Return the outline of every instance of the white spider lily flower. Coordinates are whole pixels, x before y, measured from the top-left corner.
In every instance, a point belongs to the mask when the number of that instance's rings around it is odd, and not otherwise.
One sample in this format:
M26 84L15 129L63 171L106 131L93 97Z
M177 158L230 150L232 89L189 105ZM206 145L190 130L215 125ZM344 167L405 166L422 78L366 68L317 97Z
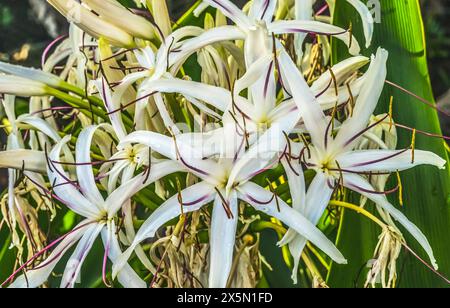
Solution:
M89 8L96 12L104 20L125 31L135 37L151 40L155 37L155 29L153 25L143 17L134 14L123 6L116 0L82 0L82 2L89 6Z
M47 85L41 82L35 81L28 79L20 77L9 75L0 75L0 93L23 97L40 96L44 96L48 94L50 89Z
M255 162L256 158L252 161L251 166L244 166L239 173L239 182L234 182L230 190L226 191L230 181L229 177L235 167L234 159L202 159L197 151L186 145L171 138L149 132L135 132L126 138L124 142L129 143L142 143L163 155L173 160L178 160L192 173L203 181L186 189L168 200L155 211L146 221L136 235L134 242L113 267L113 275L117 273L127 261L137 245L145 239L154 237L158 229L167 222L185 213L197 211L214 200L212 223L210 231L210 263L209 288L217 287L224 288L231 270L238 217L238 200L242 200L267 215L275 217L309 239L338 263L346 263L345 259L332 243L315 227L308 220L270 192L249 181L257 174L269 168L266 159ZM234 136L232 138L237 138L243 142L243 137ZM269 160L273 163L273 159Z
M67 137L58 143L49 155L47 171L53 187L51 194L78 215L85 217L85 220L69 233L50 245L42 252L37 254L36 258L46 251L55 248L48 258L39 265L18 278L14 282L10 287L14 288L37 287L43 284L67 251L78 242L76 249L67 263L61 283L61 287L73 287L79 278L82 265L97 237L101 234L105 248L105 262L108 257L114 264L121 252L116 234L115 216L121 208L134 194L155 181L171 173L176 172L179 168L177 164L172 162L164 162L152 167L152 172L147 179L142 174L125 183L117 189L105 200L96 187L90 156L90 151L86 148L98 127L92 126L83 131L78 140L77 149L77 164L78 186L71 180L62 167L60 160L62 148L71 137ZM120 283L126 287L145 287L145 284L133 270L127 264L118 275ZM25 266L33 262L35 258L24 265ZM106 262L103 269L105 271Z
M144 68L143 70L127 75L114 90L112 97L113 105L117 108L112 112L121 110L121 106L135 105L135 123L137 129L145 129L145 120L146 108L149 103L149 99L153 101L160 116L165 126L178 135L179 130L175 125L167 108L163 93L176 93L184 95L193 104L209 114L215 115L214 112L196 99L203 91L203 83L197 83L175 78L168 70L172 67L175 75L180 66L180 62L172 62L169 56L170 52L169 48L183 38L201 33L200 28L191 27L187 27L174 32L166 40L162 47L155 52L149 47L134 52L140 67ZM132 102L122 102L125 91L140 80L136 99ZM210 93L210 88L205 85L205 93ZM186 93L182 91L186 88ZM222 106L222 110L226 109Z
M355 151L354 148L367 130L367 125L380 97L386 76L387 51L380 49L372 60L365 82L357 101L352 116L343 123L334 139L331 134L331 124L314 101L299 100L299 109L313 141L304 149L302 158L307 167L317 172L314 186L321 187L321 196L330 196L338 183L342 183L345 187L358 193L373 201L407 229L421 245L428 255L434 267L438 268L431 247L425 236L404 214L389 203L385 192L378 192L372 186L362 175L373 173L394 172L406 170L421 165L431 165L441 168L445 168L446 161L433 153L408 148L403 150L377 150ZM303 94L297 90L297 84L303 79L297 70L291 69L293 63L287 54L282 54L280 58L280 66L284 67L285 79L287 85L293 93L294 99ZM323 213L324 207L314 205L314 214L310 217L317 218L313 223L317 223Z
M75 0L48 0L49 3L70 21L86 32L90 35L96 38L106 38L112 45L120 47L134 47L134 39L130 34L122 29L122 24L120 28L102 19Z

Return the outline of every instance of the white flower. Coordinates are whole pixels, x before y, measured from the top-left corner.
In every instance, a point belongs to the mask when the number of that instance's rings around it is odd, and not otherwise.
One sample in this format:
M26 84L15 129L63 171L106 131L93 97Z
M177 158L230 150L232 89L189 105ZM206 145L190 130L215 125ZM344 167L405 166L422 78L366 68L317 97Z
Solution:
M150 147L155 151L171 159L181 163L192 173L202 181L186 189L168 200L151 215L139 230L133 243L113 268L113 276L119 271L139 243L148 238L154 237L157 230L167 222L184 213L193 212L214 201L210 240L211 245L209 287L225 287L231 269L238 218L238 208L239 200L243 201L266 214L277 218L313 242L334 260L339 263L346 263L345 259L330 241L304 217L270 192L250 181L254 176L269 167L273 160L265 158L260 160L254 158L250 163L243 165L238 163L241 158L247 159L241 150L236 153L236 159L225 158L227 154L222 152L220 158L212 159L202 159L197 151L186 145L171 138L149 132L136 132L127 137L124 142L140 143ZM223 135L225 144L228 140L245 140L232 132L228 132ZM255 149L260 155L265 156L260 150ZM231 174L236 175L231 183ZM266 157L273 157L270 151ZM227 149L226 145L223 150Z
M305 205L311 209L307 217L316 224L322 215L337 184L342 184L347 188L367 197L387 212L410 232L426 251L433 265L438 268L429 243L423 233L398 210L388 202L384 192L377 192L363 176L367 174L402 171L421 165L433 165L443 169L446 163L443 159L433 153L411 149L397 150L373 150L357 151L353 150L365 132L372 128L367 126L381 94L386 76L386 62L389 55L384 49L379 49L371 64L367 77L358 99L352 115L341 126L335 138L332 137L332 127L331 122L316 105L304 100L299 101L304 121L312 140L302 152L301 159L308 168L318 172L311 186L320 188L320 202ZM285 67L286 81L293 93L294 98L302 93L297 90L295 85L303 78L297 71L290 69L292 60L288 57L281 55L280 66ZM305 242L299 241L295 250L300 252ZM285 244L290 241L286 239L281 244Z
M152 172L147 178L142 174L123 184L117 189L105 200L97 188L90 157L89 146L94 133L99 127L93 126L83 131L78 140L76 150L76 171L79 185L72 181L63 169L60 161L62 147L67 143L70 137L65 138L57 144L50 154L47 169L52 189L51 194L74 212L85 218L78 226L42 251L35 256L35 259L47 250L54 249L47 259L37 266L15 280L11 287L15 288L19 287L38 287L45 282L57 264L68 250L78 242L76 249L67 263L61 283L61 287L73 287L79 279L81 267L97 237L101 234L105 250L104 268L107 257L114 263L121 253L117 236L115 218L117 213L132 196L140 190L166 175L176 171L180 168L174 162L165 162L152 166ZM128 265L123 267L118 276L121 284L126 287L145 287L145 284ZM22 269L34 261L33 259L24 265Z

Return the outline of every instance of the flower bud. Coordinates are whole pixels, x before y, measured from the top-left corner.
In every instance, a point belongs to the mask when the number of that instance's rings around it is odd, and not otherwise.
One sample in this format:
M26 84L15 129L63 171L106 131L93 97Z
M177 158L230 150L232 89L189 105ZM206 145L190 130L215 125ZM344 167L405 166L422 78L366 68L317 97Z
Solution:
M72 22L88 34L96 38L100 38L102 37L108 40L112 45L120 47L130 47L134 46L134 40L131 35L120 28L102 19L93 13L76 1L72 0L46 0L54 7L71 22Z
M154 38L155 32L154 26L144 18L132 13L115 0L81 0L86 4L104 20L122 29L135 37L146 39L150 40ZM159 0L157 1L161 2L163 1Z
M8 75L0 75L0 94L7 94L11 95L24 97L39 96L43 96L47 95L49 90L48 86L43 83L27 79L20 77Z

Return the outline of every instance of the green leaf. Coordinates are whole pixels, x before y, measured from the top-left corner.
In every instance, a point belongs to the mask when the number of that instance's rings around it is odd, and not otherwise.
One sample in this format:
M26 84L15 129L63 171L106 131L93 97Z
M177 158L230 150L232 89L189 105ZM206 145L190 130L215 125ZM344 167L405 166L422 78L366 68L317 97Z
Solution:
M397 84L432 102L433 96L427 64L426 49L420 5L417 0L388 1L381 0L381 23L375 24L375 33L372 48L364 51L364 55L371 55L380 46L388 50L390 54L388 65L388 80ZM416 224L428 238L433 248L442 274L450 277L450 262L448 244L448 232L450 228L450 176L448 167L444 171L429 167L422 167L401 173L404 189L404 205L401 209L410 220ZM344 215L338 245L349 261L349 265L345 266L334 265L327 281L333 287L362 287L368 270L364 266L372 257L380 230L361 216L347 211ZM441 129L436 111L401 91L386 85L377 113L388 112L390 96L394 96L394 118L397 123L432 133L441 135ZM404 252L398 261L398 287L449 287L444 281L428 269L409 253ZM361 21L354 10L346 1L337 0L334 23L347 28L351 21L356 35L362 43ZM448 160L448 155L441 139L417 135L416 148L431 151ZM410 131L399 129L399 148L409 147L413 135ZM337 61L347 56L345 49L339 42L333 42L333 59ZM425 254L412 238L404 231L409 246L427 261ZM390 201L400 207L396 196L392 196Z

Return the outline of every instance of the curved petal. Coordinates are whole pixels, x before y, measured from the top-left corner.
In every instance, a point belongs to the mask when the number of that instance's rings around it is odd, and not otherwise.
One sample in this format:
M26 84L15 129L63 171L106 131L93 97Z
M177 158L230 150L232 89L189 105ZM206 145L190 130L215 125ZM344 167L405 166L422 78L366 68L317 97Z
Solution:
M295 0L295 19L299 21L308 21L313 20L314 6L315 0ZM303 56L303 45L304 41L308 34L305 33L300 33L296 35L296 46L297 54L301 60Z
M65 269L61 283L61 288L73 288L75 284L80 277L81 268L95 241L101 232L105 225L97 223L89 226L85 231L83 236L77 246L74 252L68 261Z
M172 138L156 133L145 131L140 131L131 134L121 141L121 145L125 144L134 143L142 144L148 146L154 151L174 161L179 161L185 165L185 167L195 174L203 178L208 178L217 173L220 169L216 163L210 160L204 160L200 149L194 149L187 145L177 139Z
M370 193L375 190L365 179L357 175L352 174L344 175L344 185L351 190L355 191L371 200L386 211L406 229L419 243L423 248L428 255L435 269L439 268L438 267L437 263L432 250L431 246L426 237L420 229L414 224L400 211L390 204L385 195Z
M228 0L204 0L204 2L217 9L223 13L223 14L229 18L237 25L243 29L247 29L251 27L252 23L248 17L234 4Z
M392 150L366 150L362 151L356 151L343 154L337 157L336 159L344 170L348 170L352 172L393 172L407 170L422 165L430 165L438 167L440 169L445 169L446 161L434 153L426 151L414 150L400 150L396 151Z
M356 38L350 36L352 35L348 31L336 26L320 22L312 21L276 21L268 25L269 32L278 35L283 34L294 33L309 33L316 34L329 35L333 36L338 39L343 41L349 48L350 54L354 55L358 55L360 52L360 47L358 42Z
M86 220L73 229L77 231L71 233L64 238L61 242L43 262L32 270L28 270L25 275L18 277L8 288L36 288L40 286L45 283L58 263L62 259L64 255L83 235L87 231L90 226L86 224Z
M101 97L105 105L107 111L111 113L109 116L111 123L118 138L120 139L126 136L127 133L123 122L122 117L120 112L113 112L120 107L120 101L114 102L111 90L106 82L105 78L93 82L98 90Z
M104 200L103 197L99 191L95 180L91 158L91 151L92 141L97 130L101 126L89 126L81 132L77 140L76 149L76 161L77 165L76 169L78 181L82 192L85 197L93 204L97 206L100 210L103 209Z
M176 93L188 96L204 102L218 109L223 112L228 108L232 101L231 93L225 89L197 82L178 79L174 78L175 79L170 79L150 80L144 83L142 87L145 91L142 92L144 96L148 94L156 92L167 93Z
M134 227L131 205L131 200L126 202L123 208L123 213L124 223L123 223L126 234L126 240L128 245L132 243L135 237L136 233ZM141 245L137 245L135 251L137 256L143 265L152 273L156 273L156 269L153 265L148 257L144 251ZM120 253L113 262L113 264L122 253L121 251Z
M359 0L347 0L347 2L351 4L357 11L359 13L362 20L363 27L365 39L366 41L366 48L369 48L371 44L373 36L374 31L374 27L375 21L367 5L361 1Z
M311 184L306 195L306 209L302 212L305 216L308 219L315 225L317 224L325 211L328 205L334 190L328 183L328 177L322 173L318 173ZM303 236L299 234L292 235L292 228L278 245L282 246L288 243L291 254L294 259L294 266L292 278L295 284L297 283L297 275L301 256L304 248L308 240Z
M58 133L48 122L43 119L39 118L35 116L27 115L22 115L18 117L17 122L19 122L33 127L44 134L50 138L55 142L60 142L61 138Z
M321 93L331 84L334 92L334 87L333 83L335 79L338 86L342 84L350 75L356 72L370 62L369 58L362 56L355 56L342 61L332 67L331 70L333 72L334 78L329 70L321 75L311 86L312 91L316 93Z
M160 93L155 93L154 98L155 104L166 128L170 129L175 135L179 135L180 133L179 129L176 126L170 115L168 110L164 99L162 94Z
M132 244L119 258L113 267L113 277L116 277L118 272L121 270L131 256L137 245L146 239L154 237L157 230L169 221L181 215L183 209L183 213L187 213L196 211L200 209L205 205L211 202L215 197L214 187L204 182L202 182L188 188L181 192L181 199L183 200L184 206L180 205L179 195L178 194L169 199L156 210L143 224L137 234Z
M273 196L272 193L253 183L249 183L239 187L240 198L255 208L255 209L278 219L297 232L306 238L327 254L336 262L340 264L346 264L347 261L331 241L305 217L290 207L282 200L278 199L278 203ZM261 199L263 200L260 202L256 200ZM273 201L266 202L271 199ZM279 205L280 210L277 209Z
M228 200L228 205L232 213L232 217L229 217L222 203L222 199L218 196L216 196L211 220L210 241L210 262L209 285L210 288L225 288L227 284L232 266L238 220L238 207L237 196L235 192L233 192Z
M59 162L62 148L70 140L70 136L66 136L62 141L57 144L49 155L50 162L47 164L47 171L50 183L53 187L53 191L63 203L76 213L87 218L97 219L101 217L101 213L98 208L94 205L81 194L74 185L74 184L68 181L69 177L63 169L61 164L51 162Z
M122 253L120 247L119 242L116 235L117 229L114 223L112 223L110 228L103 228L102 233L102 238L105 248L109 248L108 258L112 261L113 265ZM126 264L118 274L118 280L121 285L126 288L146 288L146 284L137 274L130 265ZM108 243L108 238L110 240Z
M197 51L207 46L217 43L225 41L244 40L246 37L245 33L241 31L238 27L234 26L222 26L207 31L200 35L184 42L176 53L171 54L170 59L170 63L176 64L186 59L191 55Z
M287 181L289 185L292 201L292 205L295 210L301 213L305 213L306 209L306 185L303 170L301 166L297 161L291 162L288 161L287 158L283 158L281 162L284 168L287 177Z

